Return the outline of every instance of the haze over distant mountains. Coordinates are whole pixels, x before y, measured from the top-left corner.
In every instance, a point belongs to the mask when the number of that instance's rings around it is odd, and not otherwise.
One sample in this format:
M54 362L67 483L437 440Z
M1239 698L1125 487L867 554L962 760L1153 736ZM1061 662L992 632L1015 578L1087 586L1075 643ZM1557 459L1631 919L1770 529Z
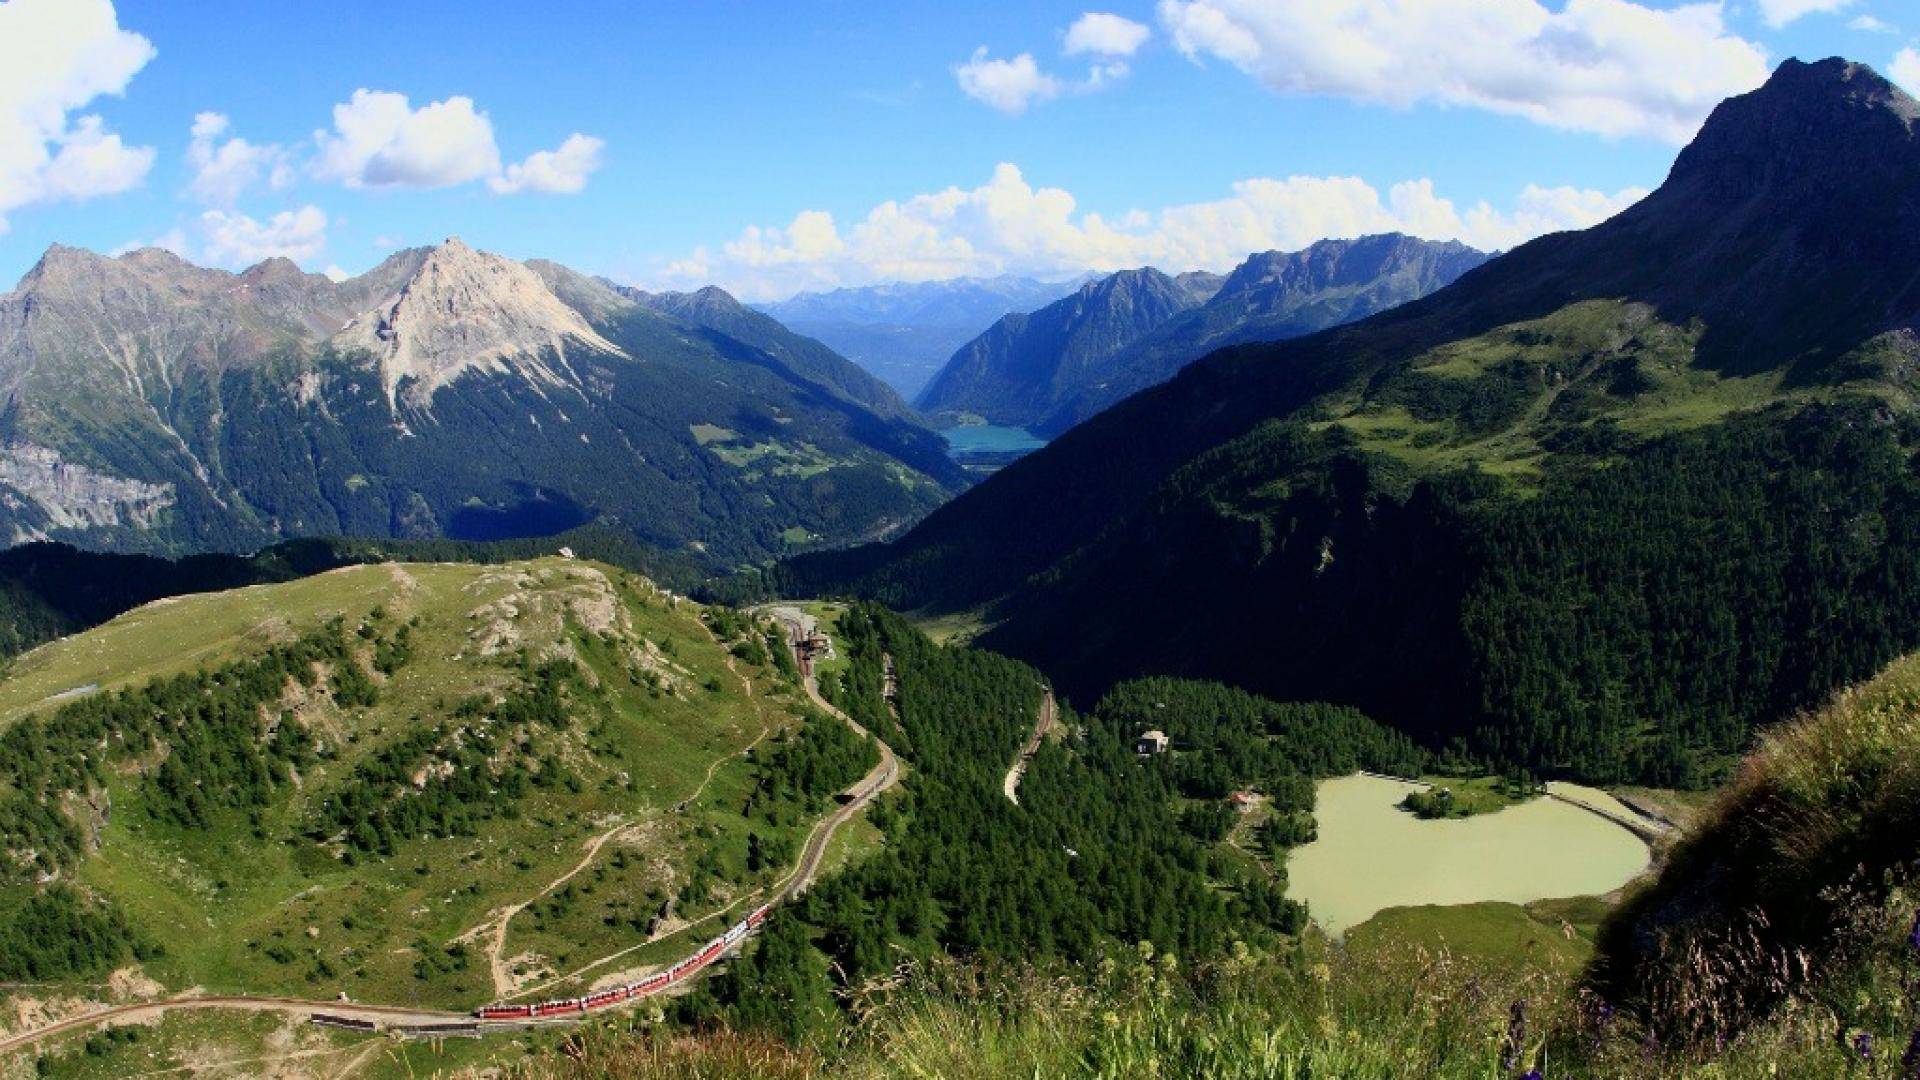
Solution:
M397 253L365 275L338 283L275 259L238 274L198 267L156 248L112 258L56 245L0 305L0 533L12 541L55 537L90 547L163 551L249 548L278 538L322 534L482 538L545 533L596 518L615 520L645 543L726 566L814 543L878 535L911 521L965 484L937 436L919 424L897 394L846 360L711 290L685 296L629 294L550 262L517 263L453 241Z
M1093 418L959 497L894 543L797 560L781 588L859 593L929 613L972 612L986 626L981 643L1034 662L1080 701L1129 676L1151 673L1222 679L1281 699L1347 702L1438 743L1454 738L1491 756L1596 778L1699 783L1742 747L1752 727L1801 709L1920 643L1920 481L1912 467L1920 430L1920 104L1869 68L1838 60L1782 63L1763 88L1721 103L1655 193L1597 227L1538 238L1467 273L1451 287L1356 323L1285 342L1229 346Z
M956 350L1008 313L1035 310L1075 290L1086 277L1050 283L1011 274L988 278L964 278L918 283L894 283L802 293L784 301L756 306L796 333L816 338L872 372L910 399L918 393Z
M1066 297L1030 314L1010 314L957 352L916 400L922 411L937 417L975 416L997 425L1029 428L1054 436L1127 396L1161 382L1215 348L1247 341L1287 339L1364 317L1441 289L1489 257L1456 242L1434 242L1394 234L1321 241L1300 252L1254 254L1226 277L1198 272L1171 276L1152 268L1125 271L1087 284Z

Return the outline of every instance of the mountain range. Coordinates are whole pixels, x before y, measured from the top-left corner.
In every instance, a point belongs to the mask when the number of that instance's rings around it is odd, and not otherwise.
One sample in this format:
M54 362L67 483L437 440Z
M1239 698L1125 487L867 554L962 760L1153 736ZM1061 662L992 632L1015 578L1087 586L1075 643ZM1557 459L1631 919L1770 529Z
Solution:
M337 283L277 258L237 274L194 266L158 248L112 258L56 245L0 304L0 533L15 542L49 537L96 548L161 552L243 548L299 535L489 538L557 531L593 519L615 520L646 544L728 566L814 543L880 535L923 515L966 482L895 392L819 343L795 335L716 290L659 296L627 291L548 262L519 263L451 241L397 253L363 275Z
M1007 314L1034 310L1074 291L1086 278L1050 283L1012 274L992 277L966 277L929 282L893 283L802 293L784 301L759 305L759 309L794 331L817 339L876 374L909 399L918 393L956 350Z
M1147 673L1219 678L1282 699L1351 703L1424 737L1551 773L1696 784L1724 769L1754 726L1804 707L1920 643L1920 487L1910 463L1920 442L1915 395L1920 345L1920 105L1868 67L1835 60L1783 63L1762 88L1720 104L1655 193L1591 230L1543 236L1464 274L1453 286L1362 321L1289 341L1230 346L1096 416L942 508L896 542L792 561L781 587L854 591L926 613L971 613L983 644L1031 661L1082 701L1125 677Z
M993 424L1029 428L1051 437L1139 390L1165 381L1189 363L1218 348L1246 341L1287 339L1358 319L1425 295L1450 283L1489 257L1455 242L1430 242L1398 234L1321 241L1298 253L1272 251L1253 255L1225 277L1200 272L1170 276L1151 268L1127 271L1086 284L1073 294L1030 314L1010 314L957 352L917 399L918 407L935 417L978 416Z

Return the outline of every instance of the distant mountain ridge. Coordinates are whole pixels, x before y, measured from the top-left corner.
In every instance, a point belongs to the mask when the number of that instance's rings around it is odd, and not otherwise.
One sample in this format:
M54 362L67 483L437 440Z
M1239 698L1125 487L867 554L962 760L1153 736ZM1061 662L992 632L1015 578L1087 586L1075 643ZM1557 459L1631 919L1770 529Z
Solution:
M1008 313L1035 310L1075 290L1085 278L1050 283L1015 275L922 282L890 283L799 294L787 300L755 306L795 331L818 339L884 380L908 398L915 396L955 350Z
M931 613L972 612L985 625L979 643L1036 664L1066 692L1088 700L1117 680L1150 673L1221 679L1277 698L1351 703L1440 745L1453 740L1492 759L1590 779L1701 783L1719 776L1756 726L1793 713L1920 644L1920 481L1912 471L1920 424L1920 104L1863 64L1786 60L1761 89L1720 103L1657 191L1593 229L1543 236L1464 274L1453 286L1363 320L1285 342L1230 345L1100 414L954 500L896 542L792 562L781 587L856 593Z
M368 273L339 283L274 259L237 274L197 267L156 248L112 258L56 245L0 303L0 534L13 541L55 538L90 547L161 552L247 549L287 537L320 534L487 539L567 528L594 518L616 519L646 544L718 560L766 558L797 545L874 536L913 520L965 483L934 436L894 393L838 355L711 290L686 298L634 297L552 262L522 263L474 250L458 240L397 252Z
M1123 271L1089 282L1068 296L1034 312L1010 314L957 352L918 398L917 405L928 414L975 414L994 424L1013 427L1037 426L1063 400L1106 380L1106 361L1183 313L1206 303L1225 281L1217 275L1198 273L1170 276L1150 267Z
M1228 275L1184 274L1174 279L1152 268L1122 272L1028 316L1009 316L956 353L916 402L928 414L976 414L994 423L1056 435L1129 395L1159 383L1214 349L1247 341L1288 339L1365 317L1444 287L1490 257L1456 242L1425 241L1398 233L1321 241L1301 251L1255 253Z

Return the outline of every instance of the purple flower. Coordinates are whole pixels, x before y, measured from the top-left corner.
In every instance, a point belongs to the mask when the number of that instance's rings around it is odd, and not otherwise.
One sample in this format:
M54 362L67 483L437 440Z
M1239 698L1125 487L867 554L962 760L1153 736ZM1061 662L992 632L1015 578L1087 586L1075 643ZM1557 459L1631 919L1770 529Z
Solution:
M1856 1054L1863 1062L1871 1061L1874 1044L1874 1037L1870 1032L1862 1031L1856 1034L1853 1040L1853 1048Z
M1916 952L1920 952L1920 911L1916 911L1913 928L1908 939L1908 943Z
M1542 1071L1537 1067L1530 1070L1521 1077L1521 1080L1545 1080Z
M1902 1060L1902 1070L1900 1074L1902 1080L1920 1080L1920 1028L1916 1028L1907 1050Z
M1525 1000L1517 1000L1511 1003L1509 1025L1502 1050L1500 1072L1510 1074L1514 1071L1525 1043L1527 1026Z

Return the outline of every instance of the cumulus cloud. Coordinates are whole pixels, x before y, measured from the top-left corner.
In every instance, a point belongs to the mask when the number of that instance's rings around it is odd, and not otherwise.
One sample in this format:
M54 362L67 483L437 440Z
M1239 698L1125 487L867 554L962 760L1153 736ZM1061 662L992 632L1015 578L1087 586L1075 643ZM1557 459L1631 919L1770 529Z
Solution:
M319 178L338 181L351 188L440 188L494 176L500 172L500 158L489 117L476 109L471 97L455 96L414 109L404 94L363 89L356 90L349 101L333 106L333 131L316 131L314 138L319 152L313 168Z
M231 205L248 188L262 182L277 191L293 183L294 172L284 148L273 144L259 145L237 136L221 139L230 129L229 117L216 112L201 112L194 119L186 158L196 171L187 189L195 197L210 204Z
M6 213L32 204L68 199L78 200L125 191L141 183L155 159L153 148L128 146L118 134L108 132L98 115L69 115L102 95L122 93L132 77L157 54L144 36L120 29L110 0L12 0L0 5L0 231L6 230Z
M313 258L325 250L328 216L316 206L307 205L295 210L283 211L262 222L242 213L210 209L201 215L200 221L205 259L220 265L239 268L273 257L286 257L297 262Z
M1856 0L1759 0L1759 7L1764 21L1769 27L1780 28L1808 14L1835 12L1852 5Z
M1271 3L1264 0L1160 0L1158 16L1176 47L1192 59L1216 58L1237 67L1277 92L1337 95L1401 108L1425 101L1491 110L1559 128L1616 136L1648 136L1678 144L1687 141L1719 100L1757 87L1769 73L1762 49L1726 30L1719 3L1695 3L1663 10L1621 0L1566 0L1557 12L1534 0L1317 0L1313 3Z
M1132 57L1152 34L1149 27L1117 15L1103 12L1090 12L1082 15L1067 30L1062 51L1067 55L1088 54L1111 57Z
M1224 198L1108 217L1079 211L1074 195L1060 188L1032 186L1013 164L1000 164L986 183L971 189L951 188L879 204L845 230L826 211L806 210L784 226L753 226L717 249L703 248L661 267L650 285L683 288L715 282L752 299L776 298L796 291L893 280L913 281L1013 272L1051 278L1151 264L1171 272L1199 269L1225 271L1258 250L1297 250L1319 239L1397 231L1434 239L1458 239L1487 250L1507 248L1545 232L1595 225L1646 194L1639 188L1610 193L1562 187L1527 186L1507 210L1482 202L1463 207L1438 194L1427 179L1395 183L1384 193L1357 177L1301 177L1244 179Z
M1912 95L1920 96L1920 50L1910 47L1899 50L1888 68L1888 76Z
M363 89L333 108L333 130L314 132L317 155L311 168L315 176L354 188L442 188L482 180L495 192L504 195L523 193L572 194L580 192L600 163L605 141L576 132L555 149L539 151L503 168L491 120L469 97L455 96L414 109L404 94Z
M976 49L968 61L954 67L954 74L963 93L1002 112L1012 115L1023 113L1032 103L1057 97L1061 90L1061 83L1057 78L1042 71L1031 53L1022 53L1010 59L991 58L986 47Z
M583 190L589 176L599 168L604 140L574 132L556 150L535 152L522 162L509 165L503 174L488 179L489 187L498 194L529 192L553 194L575 194Z

